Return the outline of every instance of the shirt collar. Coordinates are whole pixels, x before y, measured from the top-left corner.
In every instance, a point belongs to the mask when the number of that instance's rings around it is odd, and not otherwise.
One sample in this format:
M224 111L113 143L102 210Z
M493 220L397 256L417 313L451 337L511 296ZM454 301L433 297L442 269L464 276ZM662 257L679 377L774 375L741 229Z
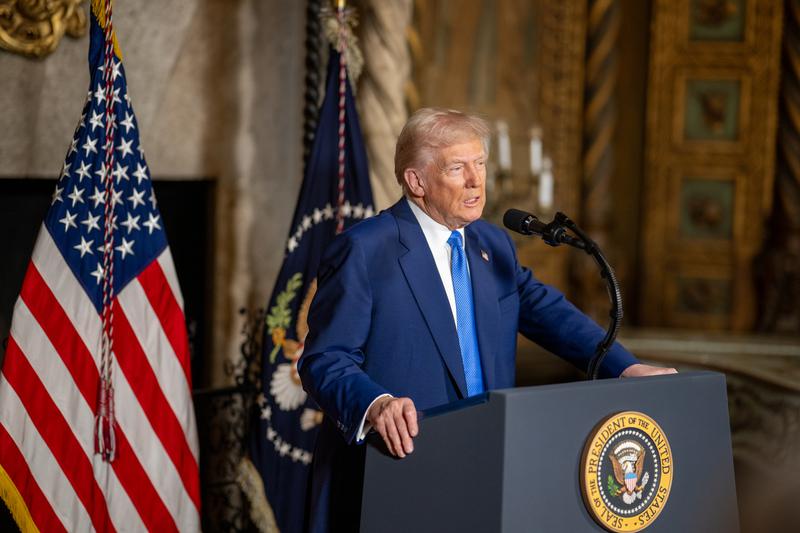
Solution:
M439 245L447 245L447 242L451 235L452 230L434 220L417 205L409 199L407 199L410 208L421 228L430 246ZM461 234L463 244L465 242L464 227L455 230Z

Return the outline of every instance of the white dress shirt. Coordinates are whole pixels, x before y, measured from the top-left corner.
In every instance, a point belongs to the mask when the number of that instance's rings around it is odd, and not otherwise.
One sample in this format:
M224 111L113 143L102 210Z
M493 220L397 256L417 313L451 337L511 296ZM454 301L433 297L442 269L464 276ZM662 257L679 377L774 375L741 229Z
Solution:
M457 325L457 316L454 289L452 279L451 262L452 248L447 242L453 231L434 220L413 202L409 199L408 204L422 230L432 255L453 315L454 324ZM379 399L390 394L384 394L375 398L368 407L363 416L356 438L356 442L361 442L372 427L366 421L367 414L374 403ZM466 241L464 237L464 227L457 230L461 235L463 245L466 249Z

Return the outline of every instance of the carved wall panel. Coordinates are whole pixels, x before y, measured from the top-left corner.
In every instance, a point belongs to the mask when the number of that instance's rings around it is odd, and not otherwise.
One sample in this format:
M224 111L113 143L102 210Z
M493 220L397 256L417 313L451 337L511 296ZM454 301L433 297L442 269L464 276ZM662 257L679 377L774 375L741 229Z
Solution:
M751 265L764 237L763 221L769 212L774 167L782 8L779 0L657 0L653 11L646 136L646 174L643 191L642 277L640 284L642 325L745 330L754 326L756 303Z

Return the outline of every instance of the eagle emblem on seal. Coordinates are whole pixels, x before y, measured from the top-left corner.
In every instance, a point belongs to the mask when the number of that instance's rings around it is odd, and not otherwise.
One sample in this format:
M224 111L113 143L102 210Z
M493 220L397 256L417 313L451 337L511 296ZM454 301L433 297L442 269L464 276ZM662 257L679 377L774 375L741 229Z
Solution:
M643 473L646 452L640 444L632 440L626 440L616 446L610 456L614 474L618 486L610 487L613 496L620 496L626 504L631 504L642 497L642 492L649 480L649 473Z

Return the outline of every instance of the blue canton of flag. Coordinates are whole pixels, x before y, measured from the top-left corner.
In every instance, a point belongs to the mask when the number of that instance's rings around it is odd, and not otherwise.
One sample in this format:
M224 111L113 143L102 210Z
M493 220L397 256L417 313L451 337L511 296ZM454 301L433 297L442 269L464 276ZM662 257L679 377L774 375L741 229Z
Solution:
M251 444L251 457L263 480L267 498L282 533L302 532L304 528L304 509L307 483L314 444L322 414L303 390L297 371L297 361L301 355L308 328L306 320L309 305L316 289L316 273L324 250L336 235L338 215L344 219L344 228L374 214L367 161L351 88L348 83L345 90L346 146L344 185L344 196L340 202L338 148L340 55L332 49L328 69L326 92L320 113L320 118L285 250L285 259L270 300L263 343L262 390L258 398L259 414Z
M111 198L106 198L104 179L104 164L106 152L106 90L103 75L102 46L93 46L90 51L91 85L80 121L72 139L45 224L70 267L78 278L99 312L102 306L104 232L103 228L105 203L109 201L113 204L114 251L114 295L166 248L167 242L151 184L149 172L139 140L138 126L127 90L123 65L117 56L113 58L113 114L116 119L116 131L113 139L114 163L111 173L114 179L114 191ZM93 25L92 32L103 32L99 25ZM92 42L103 43L101 35Z

